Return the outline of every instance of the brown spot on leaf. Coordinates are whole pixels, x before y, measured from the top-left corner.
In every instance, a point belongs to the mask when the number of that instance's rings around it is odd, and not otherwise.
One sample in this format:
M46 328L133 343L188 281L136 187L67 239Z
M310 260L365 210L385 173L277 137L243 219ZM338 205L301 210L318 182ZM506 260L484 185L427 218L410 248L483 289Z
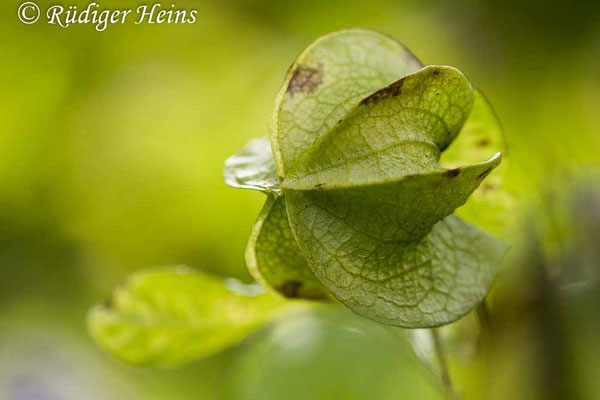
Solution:
M404 83L404 78L403 78L375 92L369 96L363 99L360 103L362 105L366 105L379 102L380 100L391 97L396 97L402 93L401 89Z
M439 71L438 70L434 70L433 73L434 75L438 75L439 73Z
M299 296L299 291L303 285L303 283L299 281L292 280L284 283L278 287L277 288L278 291L288 298L298 298Z
M289 298L298 298L321 301L327 301L331 299L324 290L314 287L304 285L303 282L298 281L294 280L291 280L284 283L276 288L284 297Z
M485 147L489 145L490 143L490 142L487 138L483 138L477 142L477 146L481 147Z
M461 172L460 168L454 168L456 169L451 169L446 171L445 173L448 177L453 178L457 177L460 173Z
M317 68L300 65L298 65L292 77L288 86L287 91L292 96L297 93L305 93L309 94L314 92L323 82L323 73L320 67Z
M318 189L322 188L325 184L326 183L320 183L318 184L317 184L313 187L317 189Z

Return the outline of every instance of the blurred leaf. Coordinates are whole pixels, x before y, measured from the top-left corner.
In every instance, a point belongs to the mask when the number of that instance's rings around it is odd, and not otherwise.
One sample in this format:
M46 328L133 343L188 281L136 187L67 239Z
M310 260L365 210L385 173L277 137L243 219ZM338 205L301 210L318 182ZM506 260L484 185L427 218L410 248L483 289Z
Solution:
M246 263L249 270L254 279L276 290L285 296L291 298L324 299L329 297L328 291L323 287L309 267L297 244L290 227L283 197L269 195L267 200L256 221L246 250Z
M277 97L273 123L272 139L273 151L278 172L281 177L285 177L287 170L301 153L309 147L322 135L332 128L345 113L364 97L417 69L422 65L402 44L392 38L375 31L363 29L351 29L331 33L318 39L299 55L290 68Z
M245 285L235 280L223 280L183 266L151 269L136 273L130 277L123 287L117 288L108 304L95 306L90 312L88 318L88 327L93 337L101 347L119 359L133 364L166 367L178 366L210 355L233 345L252 333L281 312L286 303L277 296L262 293L262 288L257 285Z
M228 388L229 396L223 396L229 400L313 400L433 400L442 398L438 382L432 378L412 353L410 346L402 331L390 328L356 316L344 309L323 305L312 307L311 313L297 313L282 318L265 331L265 335L245 347L231 370L235 379Z
M229 158L225 161L224 176L225 183L232 187L254 189L266 192L280 193L279 179L276 172L270 145L268 138L259 138L250 141L240 152Z

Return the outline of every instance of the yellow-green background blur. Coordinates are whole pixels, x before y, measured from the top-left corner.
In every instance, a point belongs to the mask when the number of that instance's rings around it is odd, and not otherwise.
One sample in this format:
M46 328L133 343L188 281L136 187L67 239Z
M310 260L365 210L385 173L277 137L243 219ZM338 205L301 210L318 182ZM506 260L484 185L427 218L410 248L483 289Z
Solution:
M598 172L600 144L600 5L596 2L550 1L321 0L305 1L262 0L176 1L178 7L199 10L196 24L187 25L113 25L98 33L90 25L62 28L44 23L25 25L16 18L20 2L8 0L0 4L0 400L193 399L281 400L428 399L438 395L427 373L394 354L411 351L404 344L388 343L374 326L370 335L356 333L351 326L363 323L351 316L329 309L270 327L233 349L180 370L160 371L131 368L111 359L95 347L85 330L85 310L108 296L114 286L139 267L168 264L185 264L221 275L248 280L243 261L243 248L264 196L228 188L222 183L222 161L253 137L265 136L275 94L292 59L320 34L358 25L379 30L398 38L426 64L455 65L487 95L501 119L509 146L509 171L506 185L516 198L515 224L504 238L514 246L492 293L492 311L502 327L497 354L492 356L493 379L483 383L473 374L454 373L465 393L494 392L486 398L540 398L545 389L584 399L600 398L600 323L599 268L600 216ZM135 8L142 2L98 1L105 8ZM58 4L86 6L89 2L67 1ZM52 3L38 0L43 11Z

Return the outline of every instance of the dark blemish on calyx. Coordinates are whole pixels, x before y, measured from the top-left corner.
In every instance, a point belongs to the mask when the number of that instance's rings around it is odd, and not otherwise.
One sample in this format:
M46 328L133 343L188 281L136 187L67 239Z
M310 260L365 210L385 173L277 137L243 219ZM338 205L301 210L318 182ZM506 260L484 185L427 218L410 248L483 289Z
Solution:
M296 298L298 297L300 288L303 286L303 283L299 281L292 280L284 283L278 287L277 288L278 291L288 298Z
M304 93L309 94L314 93L317 88L323 83L323 73L320 66L318 68L298 65L288 85L287 91L292 96L297 93Z
M433 73L434 75L438 75L439 73L439 71L438 70L434 70Z
M445 172L445 173L448 177L453 178L457 177L460 173L461 172L460 168L455 168L457 169L450 169Z
M481 147L485 147L489 145L490 143L490 141L489 140L484 138L477 142L477 146Z
M369 96L363 99L360 103L360 105L366 105L378 102L386 98L399 96L402 92L401 89L404 83L404 78L403 78L375 92Z

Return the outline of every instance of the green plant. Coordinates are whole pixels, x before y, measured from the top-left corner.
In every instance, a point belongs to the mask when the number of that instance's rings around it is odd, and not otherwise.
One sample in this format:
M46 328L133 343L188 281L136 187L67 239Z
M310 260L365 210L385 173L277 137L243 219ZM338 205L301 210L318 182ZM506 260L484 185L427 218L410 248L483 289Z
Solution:
M445 170L440 164L440 156L460 132L483 120L494 121L493 112L486 101L457 69L445 66L421 66L417 59L396 41L372 31L350 30L324 36L306 49L292 65L277 98L270 139L252 141L240 154L229 159L226 165L225 178L229 185L266 191L267 201L257 220L247 251L247 263L254 278L288 297L326 298L330 293L355 312L382 323L410 328L438 326L451 322L468 312L485 297L505 252L505 246L491 236L451 215L500 162L500 153L481 163Z
M493 110L482 94L456 68L435 65L423 67L416 57L395 40L374 31L355 29L326 34L307 48L292 64L277 97L269 139L253 139L241 152L226 161L224 176L230 186L260 190L267 194L267 200L254 225L245 256L250 273L262 286L226 282L182 268L152 270L134 275L123 288L117 289L110 303L96 307L89 315L89 328L98 342L117 357L136 364L177 365L225 348L290 308L303 307L308 300L339 301L356 313L383 324L409 328L427 328L447 324L465 315L485 298L506 251L504 243L453 214L500 163L503 143L500 127ZM490 185L476 192L467 205L465 215L477 216L489 208L502 208L501 173L493 172ZM460 161L472 164L460 167Z

